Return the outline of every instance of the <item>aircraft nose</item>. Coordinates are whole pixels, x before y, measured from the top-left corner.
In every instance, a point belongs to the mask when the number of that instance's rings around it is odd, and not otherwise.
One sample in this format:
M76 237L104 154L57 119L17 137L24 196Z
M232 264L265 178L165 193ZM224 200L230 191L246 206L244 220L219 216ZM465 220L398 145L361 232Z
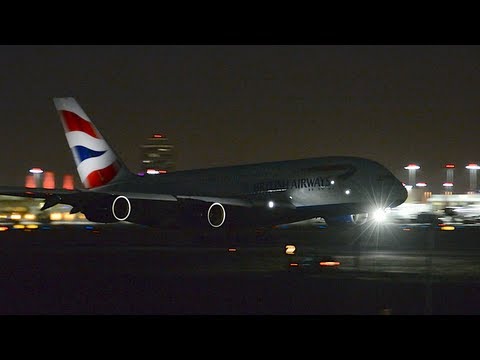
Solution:
M400 205L405 202L408 196L408 194L407 190L404 185L400 182L397 183L396 188L395 194L392 200L390 207L395 207Z
M394 208L400 205L405 202L408 196L408 192L404 185L399 180L392 176L387 176L389 177L377 179L376 187L374 187L373 196L377 205L377 206Z

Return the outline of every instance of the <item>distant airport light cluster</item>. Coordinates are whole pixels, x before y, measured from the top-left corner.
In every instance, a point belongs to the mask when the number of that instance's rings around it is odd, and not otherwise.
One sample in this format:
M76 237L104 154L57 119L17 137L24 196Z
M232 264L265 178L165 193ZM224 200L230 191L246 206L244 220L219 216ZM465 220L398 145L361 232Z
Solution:
M403 183L405 187L409 190L416 187L426 187L427 183L421 182L415 183L416 172L421 168L418 164L410 163L403 168L409 171L409 179L408 184ZM452 190L454 186L454 171L456 167L454 163L445 163L443 167L446 171L446 177L445 182L441 185L447 189L448 193L452 195ZM477 193L477 172L480 168L480 165L476 163L469 163L464 167L469 170L470 174L470 178L469 189L468 193Z
M165 170L149 169L147 169L146 173L150 175L165 174L168 172Z
M175 170L175 148L166 135L161 133L155 133L145 140L147 141L140 146L142 161L141 159L142 172L141 177L145 174L154 175L167 173Z
M420 169L420 166L416 164L411 163L406 166L403 168L409 171L409 185L414 186L412 185L416 183L415 182L416 170Z
M446 182L448 183L452 183L452 188L453 186L453 173L455 166L454 164L449 163L445 165L446 171ZM450 188L449 193L451 193L451 189Z
M31 174L30 174L26 176L25 183L25 187L28 188L36 188L37 186L36 187L34 176Z
M476 191L477 189L477 170L480 169L480 167L478 164L474 163L469 163L465 168L470 170L470 192L472 193Z
M31 175L27 175L26 183L26 187L33 188L40 188L41 186L41 174L43 174L43 169L42 169L38 167L34 167L28 170Z
M63 177L63 189L72 190L74 189L74 179L73 175L69 174L65 174Z
M45 171L37 166L33 168L29 169L29 174L26 175L25 182L25 188L36 188L51 189L55 189L55 173L51 171ZM69 174L65 174L63 177L63 182L62 189L74 190L74 179L73 175Z
M50 171L47 171L43 173L43 188L48 189L53 189L55 188L55 184L54 173Z

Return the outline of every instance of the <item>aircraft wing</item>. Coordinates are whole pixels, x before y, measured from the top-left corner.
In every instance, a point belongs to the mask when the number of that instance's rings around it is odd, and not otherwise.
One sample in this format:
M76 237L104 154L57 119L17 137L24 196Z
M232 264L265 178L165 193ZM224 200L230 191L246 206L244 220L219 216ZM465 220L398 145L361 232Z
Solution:
M88 199L93 199L97 197L102 198L106 196L124 196L130 199L144 200L163 201L196 200L211 203L218 202L227 205L246 207L251 207L255 204L253 199L225 197L220 197L185 195L179 195L135 192L100 191L82 190L77 189L73 190L69 190L60 188L51 189L39 188L30 188L15 186L0 186L0 195L35 198L40 198L47 199L53 196L58 197L62 199L61 203L73 205L70 202L83 198Z
M78 190L56 189L33 188L29 188L16 186L0 186L0 195L16 196L20 197L41 198L45 199L50 196L55 194L60 195L74 194L79 192Z
M27 198L36 198L45 199L45 203L41 210L44 210L60 203L70 205L74 207L76 206L86 199L92 197L89 195L84 195L88 192L77 190L70 190L58 188L54 189L34 188L30 188L15 186L0 186L0 195L4 195Z
M0 189L0 195L12 196L30 198L40 198L46 200L43 210L60 203L77 207L82 204L113 197L124 196L132 200L179 202L185 201L190 202L220 203L224 205L252 208L258 200L253 199L225 197L198 196L190 195L154 194L153 193L105 191L106 192L74 189L76 190L59 189L29 188L14 186L2 186Z
M45 200L41 210L45 210L59 204L64 204L72 206L70 213L82 212L88 220L105 223L110 222L126 220L130 222L152 224L157 223L176 222L180 219L189 219L190 223L199 222L208 223L213 227L218 227L222 225L226 217L227 212L235 218L243 219L249 215L255 219L259 214L260 209L271 208L275 207L277 212L282 210L289 211L295 207L284 198L284 194L277 193L275 199L270 196L268 201L263 197L253 197L248 194L237 197L227 197L191 195L145 193L139 192L96 190L86 190L46 189L5 186L0 188L0 195L5 195L29 198L40 198ZM256 208L255 212L251 212L252 208ZM274 205L269 204L274 200Z

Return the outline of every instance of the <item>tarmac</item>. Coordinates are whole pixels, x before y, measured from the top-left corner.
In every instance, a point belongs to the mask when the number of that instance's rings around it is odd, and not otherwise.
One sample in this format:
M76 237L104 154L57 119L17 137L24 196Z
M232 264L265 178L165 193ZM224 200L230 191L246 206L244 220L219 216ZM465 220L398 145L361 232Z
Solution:
M35 229L11 229L0 233L0 315L9 315L293 315L476 315L480 313L480 227L459 227L446 231L435 225L423 226L416 224L392 224L382 229L334 231L328 228L276 229L264 237L218 237L208 238L187 236L178 231L161 231L130 225L95 225L42 225Z

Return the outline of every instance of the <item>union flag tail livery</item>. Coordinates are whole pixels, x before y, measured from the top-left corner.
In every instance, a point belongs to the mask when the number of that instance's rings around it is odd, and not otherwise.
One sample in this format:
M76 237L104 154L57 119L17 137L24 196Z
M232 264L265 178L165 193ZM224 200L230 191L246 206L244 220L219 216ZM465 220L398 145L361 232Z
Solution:
M54 98L54 103L62 122L68 144L72 152L77 168L79 176L85 188L91 189L107 185L119 179L124 171L128 171L111 148L84 111L74 98L70 97L64 98Z

